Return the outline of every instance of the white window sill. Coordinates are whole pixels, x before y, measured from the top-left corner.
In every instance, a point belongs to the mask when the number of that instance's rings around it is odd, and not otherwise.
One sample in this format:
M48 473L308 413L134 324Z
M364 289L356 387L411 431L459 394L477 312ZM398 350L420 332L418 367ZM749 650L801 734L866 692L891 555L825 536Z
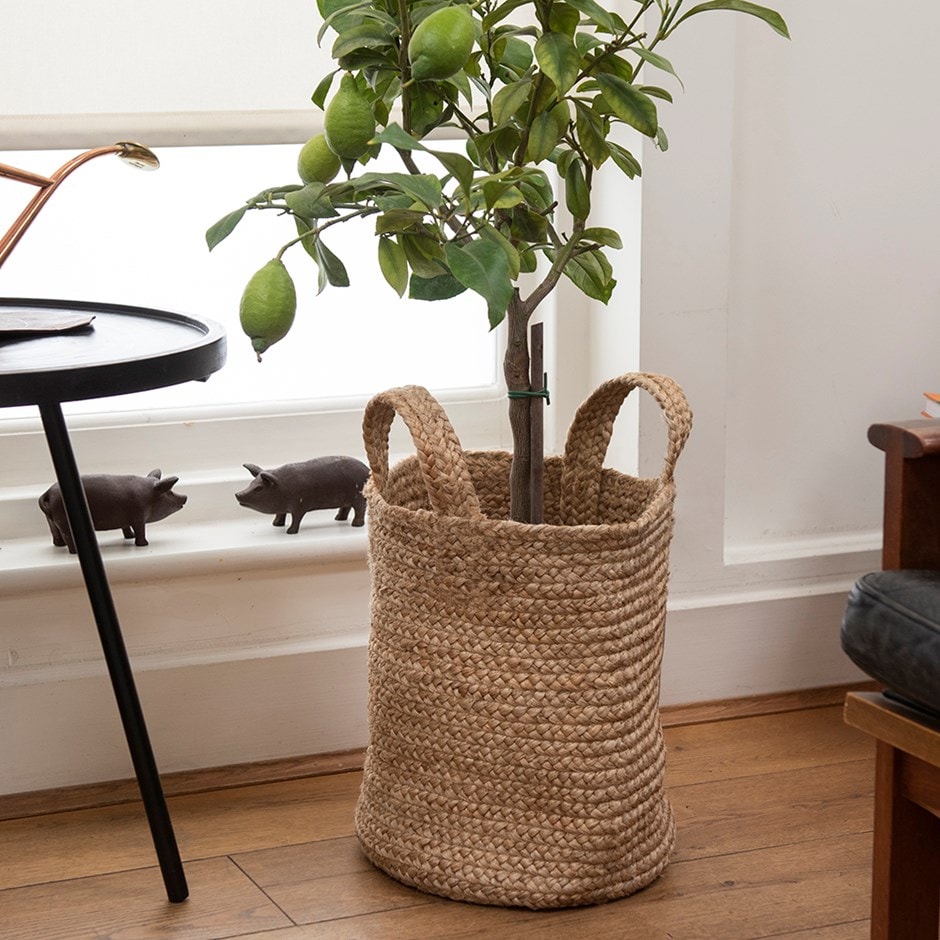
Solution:
M147 527L148 546L135 546L132 540L124 540L119 529L97 533L104 566L110 583L159 580L225 571L257 570L304 565L318 565L349 561L365 561L367 550L366 528L333 519L335 509L307 514L298 533L288 536L286 528L272 526L272 517L253 514L234 519L185 523L168 520ZM15 594L82 585L78 555L71 555L66 548L53 546L49 534L42 538L35 536L4 540L0 547L0 594Z

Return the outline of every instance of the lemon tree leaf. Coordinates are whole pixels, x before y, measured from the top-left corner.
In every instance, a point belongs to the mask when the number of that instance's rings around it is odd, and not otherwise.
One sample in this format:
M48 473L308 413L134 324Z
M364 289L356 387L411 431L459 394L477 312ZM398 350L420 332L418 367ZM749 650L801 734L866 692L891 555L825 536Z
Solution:
M504 126L496 131L496 135L495 144L497 153L503 157L505 161L512 161L521 140L521 131L512 126Z
M627 150L618 144L608 141L608 146L611 153L611 158L621 171L631 179L642 175L642 168L638 160Z
M586 16L589 20L602 27L609 32L614 33L618 32L618 25L613 15L593 0L567 0L568 5L575 8Z
M474 172L474 167L470 160L458 153L433 151L427 151L436 158L454 177L466 195L469 195L473 180Z
M378 258L381 271L387 282L397 293L401 298L404 294L408 283L408 268L407 261L403 248L393 239L386 236L378 239Z
M499 245L506 254L509 264L509 270L510 276L513 280L518 277L521 269L521 259L518 251L507 237L500 232L494 226L489 223L485 223L480 230L481 237L487 238Z
M305 186L300 190L286 194L284 201L293 212L307 219L322 218L331 218L340 215L333 206L328 196L324 195L325 185L319 182L313 182Z
M592 50L604 44L602 39L598 38L595 34L582 31L578 31L575 35L574 39L577 50L581 56L585 56Z
M448 273L428 278L413 274L410 283L409 297L416 300L432 301L449 299L464 292L467 288Z
M425 213L409 209L399 208L392 208L379 215L376 219L376 234L381 235L389 233L396 233L413 230L425 220Z
M530 80L515 81L501 88L493 98L491 106L495 124L500 125L511 119L514 114L523 106L528 98L532 84Z
M367 177L390 184L430 209L434 209L440 205L442 198L442 187L440 179L430 174L384 173L386 174L365 174L360 178L365 181Z
M321 238L316 238L314 242L314 250L320 270L330 285L338 287L348 287L350 282L347 271L343 263L323 242Z
M398 123L391 123L379 133L373 137L372 143L386 143L393 147L402 150L426 150L425 146L418 140L408 133Z
M335 41L331 51L332 58L338 60L361 49L376 50L393 44L393 40L386 29L380 24L370 21L366 21L341 33Z
M698 13L711 10L727 10L750 14L764 21L776 32L786 38L790 38L787 26L781 15L770 9L745 0L712 0L702 3L688 10L673 23L670 33L684 20Z
M555 119L547 112L542 112L533 119L530 125L526 151L526 160L533 163L538 163L550 156L554 149L558 139L558 126Z
M492 10L483 18L482 25L482 30L486 33L515 9L521 6L528 4L531 0L505 0L507 1L499 5Z
M648 95L672 103L673 101L673 95L667 90L658 86L640 85L639 90Z
M591 227L583 230L577 237L578 242L592 242L616 249L622 249L622 240L619 234L612 229L601 227Z
M318 106L321 110L325 108L326 99L332 85L333 80L338 70L335 70L328 73L318 84L311 96L311 101Z
M565 178L565 190L566 206L575 219L586 219L590 212L590 194L584 173L582 164L580 160L573 160L568 168Z
M580 20L580 14L573 6L558 0L553 0L550 6L549 19L549 29L553 32L573 37Z
M545 216L539 213L533 212L524 206L518 206L512 210L511 221L511 233L518 241L536 244L546 241L548 228Z
M497 326L505 317L513 290L508 259L502 247L491 240L478 239L461 246L451 242L444 246L446 260L453 276L463 285L481 295L487 301L488 315L491 328Z
M530 206L543 210L547 210L556 201L552 185L544 171L536 168L525 168L516 178L517 184Z
M316 6L322 18L326 18L350 6L365 6L366 4L357 2L359 0L317 0Z
M540 68L554 83L559 95L564 95L577 80L580 70L580 58L572 38L566 34L555 32L545 32L536 43L534 51Z
M632 82L635 71L633 64L621 56L613 54L602 57L598 64L599 71L603 73L615 75L628 82Z
M510 181L499 179L495 179L485 182L482 187L485 202L488 209L503 209L510 208L524 201L521 191Z
M443 250L435 240L425 236L408 233L399 233L399 242L405 252L408 262L413 274L423 278L432 279L446 272L443 262L444 257Z
M576 127L579 141L583 150L595 167L599 167L607 158L610 154L606 141L603 119L591 108L580 101L575 102L576 110Z
M650 98L634 86L617 76L604 73L597 74L597 80L601 87L604 99L616 116L625 123L633 127L646 136L652 137L656 134L658 122L655 104Z
M572 258L564 268L564 274L587 296L607 304L616 285L616 281L612 276L612 268L605 256L599 250L585 253Z
M210 251L230 234L241 220L247 210L248 206L246 205L229 213L214 224L208 229L205 235L208 247Z
M649 64L674 76L679 82L680 86L684 89L684 85L669 60L657 53L651 51L639 46L636 46L631 49L639 57Z
M324 20L318 32L316 40L319 46L327 30L331 27L340 32L346 25L354 25L357 21L351 14L363 12L369 8L368 0L327 0L323 2L317 1L318 9Z

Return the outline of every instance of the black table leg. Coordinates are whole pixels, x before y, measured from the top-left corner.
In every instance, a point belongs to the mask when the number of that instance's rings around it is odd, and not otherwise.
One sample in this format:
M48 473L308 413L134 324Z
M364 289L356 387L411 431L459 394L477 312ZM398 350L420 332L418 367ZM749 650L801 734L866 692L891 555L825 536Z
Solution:
M104 653L169 900L177 903L187 899L188 889L184 872L121 631L61 408L58 403L39 405L45 432Z

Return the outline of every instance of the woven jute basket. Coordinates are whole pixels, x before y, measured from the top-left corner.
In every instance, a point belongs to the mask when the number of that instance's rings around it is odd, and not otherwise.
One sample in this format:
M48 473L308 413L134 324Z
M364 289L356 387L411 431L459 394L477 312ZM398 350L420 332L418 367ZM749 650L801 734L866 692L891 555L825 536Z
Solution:
M674 491L673 471L691 426L690 409L678 385L664 376L629 374L602 385L576 412L563 455L545 460L545 524L529 525L508 521L510 455L500 452L464 452L444 411L426 390L412 386L381 393L367 405L363 435L373 475L367 487L372 585L372 619L369 649L369 745L356 817L357 834L367 858L394 878L434 894L481 903L536 908L580 905L622 897L647 885L664 870L674 843L674 818L663 787L664 749L658 706ZM602 467L615 418L633 388L645 389L661 404L669 434L664 468L656 478L637 478ZM397 413L411 432L417 453L388 470L388 434Z

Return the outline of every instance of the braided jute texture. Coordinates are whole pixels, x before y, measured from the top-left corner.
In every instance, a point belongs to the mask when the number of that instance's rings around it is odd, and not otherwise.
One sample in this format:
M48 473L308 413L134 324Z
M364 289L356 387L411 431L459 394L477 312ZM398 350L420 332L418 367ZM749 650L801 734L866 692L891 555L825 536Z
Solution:
M665 753L658 706L674 491L673 470L691 427L690 409L678 385L666 377L636 373L605 383L581 406L571 426L564 455L546 459L544 525L508 522L510 455L499 452L463 452L444 411L426 390L412 386L379 394L365 409L364 436L373 476L367 488L372 584L369 689L370 742L355 824L363 850L373 863L400 881L438 895L488 904L547 909L621 898L647 885L664 870L674 843L674 818L663 787ZM615 418L633 388L645 389L661 404L669 435L664 468L657 478L636 478L602 467ZM388 469L388 432L397 413L412 432L417 454Z

